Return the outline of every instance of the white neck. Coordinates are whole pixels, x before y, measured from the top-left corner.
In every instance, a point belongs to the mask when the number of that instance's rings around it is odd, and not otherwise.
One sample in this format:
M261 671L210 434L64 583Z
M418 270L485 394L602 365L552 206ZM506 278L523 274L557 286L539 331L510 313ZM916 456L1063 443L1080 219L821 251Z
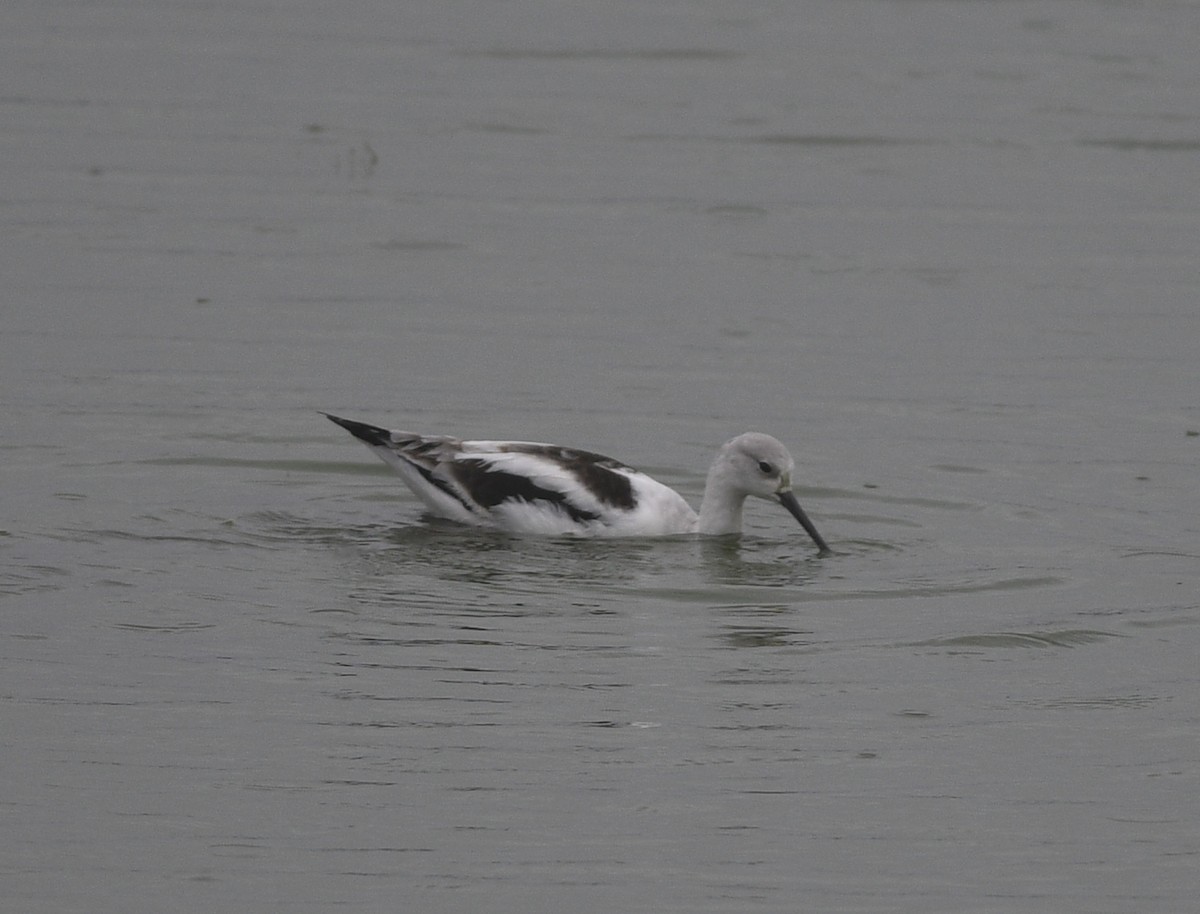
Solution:
M704 494L699 513L697 531L702 534L717 535L742 532L743 507L746 496L733 487L727 477L728 466L715 461L709 470Z

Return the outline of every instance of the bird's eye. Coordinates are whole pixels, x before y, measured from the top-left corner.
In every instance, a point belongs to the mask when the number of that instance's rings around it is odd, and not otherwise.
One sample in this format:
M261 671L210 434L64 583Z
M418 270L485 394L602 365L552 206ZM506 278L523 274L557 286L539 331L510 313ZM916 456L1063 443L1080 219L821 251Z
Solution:
M774 472L774 468L771 463L764 461L760 461L758 466L761 472L766 475L772 475Z

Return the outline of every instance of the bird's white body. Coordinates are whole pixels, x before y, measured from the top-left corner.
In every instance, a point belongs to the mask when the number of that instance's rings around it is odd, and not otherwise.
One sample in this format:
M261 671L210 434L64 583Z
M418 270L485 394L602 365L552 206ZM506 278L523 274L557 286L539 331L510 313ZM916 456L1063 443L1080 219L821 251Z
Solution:
M750 495L781 501L804 526L824 553L828 548L800 508L791 492L792 457L777 439L758 433L746 433L724 444L710 467L700 513L695 512L677 492L632 467L595 453L541 443L510 441L470 440L393 431L329 415L329 419L349 431L397 471L411 490L435 515L466 524L493 527L521 534L596 536L654 536L691 533L724 534L741 532L743 500Z

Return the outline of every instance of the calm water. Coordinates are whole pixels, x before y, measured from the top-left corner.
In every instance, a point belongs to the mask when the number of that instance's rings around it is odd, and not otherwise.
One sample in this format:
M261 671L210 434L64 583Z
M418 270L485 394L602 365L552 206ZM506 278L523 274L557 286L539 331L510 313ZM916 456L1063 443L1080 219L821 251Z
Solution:
M1200 306L1200 7L1182 2L483 3L75 3L11 0L0 28L0 376L5 402L0 479L0 714L4 733L0 881L4 910L32 912L290 911L553 912L1187 912L1200 888ZM712 447L746 428L774 433L798 454L797 492L837 554L823 559L784 511L752 504L741 541L575 542L509 538L427 524L398 479L315 409L422 431L561 441L613 454L698 497Z

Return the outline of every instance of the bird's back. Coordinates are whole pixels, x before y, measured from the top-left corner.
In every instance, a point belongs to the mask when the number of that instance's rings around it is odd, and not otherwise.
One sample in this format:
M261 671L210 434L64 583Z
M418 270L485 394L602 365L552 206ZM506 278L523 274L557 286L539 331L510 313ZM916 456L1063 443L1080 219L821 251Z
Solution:
M392 431L383 439L364 442L394 469L433 513L461 522L493 526L519 533L631 536L692 532L697 516L678 493L650 477L614 459L592 452L537 442L469 440Z

